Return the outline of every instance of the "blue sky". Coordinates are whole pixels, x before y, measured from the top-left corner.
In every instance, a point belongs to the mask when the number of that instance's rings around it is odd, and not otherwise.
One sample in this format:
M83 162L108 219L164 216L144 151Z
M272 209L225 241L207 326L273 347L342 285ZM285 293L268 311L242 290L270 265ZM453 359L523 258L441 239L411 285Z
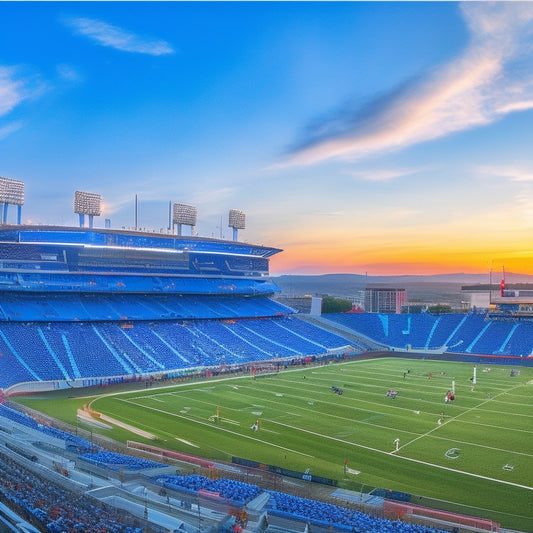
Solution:
M23 222L77 225L72 203L75 189L98 193L104 198L104 213L95 223L102 228L107 217L115 228L134 224L134 195L139 199L139 226L158 231L167 225L169 200L198 207L198 235L232 237L226 221L230 207L247 212L247 228L240 233L241 240L280 247L286 250L271 262L273 272L324 273L328 272L393 273L481 272L503 267L532 274L530 242L533 228L533 54L533 3L443 2L272 2L115 2L2 2L0 8L0 175L26 182Z

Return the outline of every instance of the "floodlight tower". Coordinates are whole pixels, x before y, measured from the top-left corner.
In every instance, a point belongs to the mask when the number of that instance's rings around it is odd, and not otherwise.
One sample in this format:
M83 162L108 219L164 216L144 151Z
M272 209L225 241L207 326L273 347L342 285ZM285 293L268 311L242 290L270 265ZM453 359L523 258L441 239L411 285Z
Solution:
M172 229L173 233L176 224L178 228L178 235L181 236L182 234L182 226L186 225L191 227L191 235L193 235L194 231L197 221L197 209L196 207L184 204L176 204L176 202L173 206Z
M230 209L229 214L229 218L228 227L233 228L233 241L237 242L238 238L238 229L245 229L245 213L234 209Z
M7 221L8 209L9 204L18 206L17 220L17 224L21 224L21 208L24 203L24 182L4 177L0 177L0 200L3 204L3 215L2 222L4 225Z
M93 228L93 217L101 215L102 196L98 194L78 191L76 191L74 201L74 212L79 214L79 223L80 227L84 227L85 223L85 215L89 215L89 228Z

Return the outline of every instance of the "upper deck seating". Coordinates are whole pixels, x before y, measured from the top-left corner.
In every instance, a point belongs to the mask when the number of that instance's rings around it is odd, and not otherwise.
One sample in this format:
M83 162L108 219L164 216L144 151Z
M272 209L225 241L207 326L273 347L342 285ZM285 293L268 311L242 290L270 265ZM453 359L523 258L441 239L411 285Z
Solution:
M223 296L219 295L141 294L102 294L94 293L72 294L44 293L40 295L30 294L14 294L3 292L0 307L0 321L22 321L27 322L129 320L238 318L249 317L261 317L292 313L293 310L265 296L248 297L240 295Z

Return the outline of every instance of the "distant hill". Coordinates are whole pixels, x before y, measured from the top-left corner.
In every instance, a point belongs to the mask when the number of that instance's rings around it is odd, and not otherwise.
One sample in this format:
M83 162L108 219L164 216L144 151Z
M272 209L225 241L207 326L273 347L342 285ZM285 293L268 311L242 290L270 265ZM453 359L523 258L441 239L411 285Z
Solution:
M478 284L488 285L489 279L489 274L474 274L456 273L454 274L428 275L380 276L368 276L357 274L292 275L272 276L273 282L281 288L283 296L297 297L306 295L321 296L326 294L337 297L351 298L367 287L381 287L404 288L410 301L420 300L427 302L449 302L453 304L461 303L461 286L474 286ZM508 273L505 278L513 283L533 283L533 275L528 275ZM493 273L492 278L493 287L499 285L501 275Z

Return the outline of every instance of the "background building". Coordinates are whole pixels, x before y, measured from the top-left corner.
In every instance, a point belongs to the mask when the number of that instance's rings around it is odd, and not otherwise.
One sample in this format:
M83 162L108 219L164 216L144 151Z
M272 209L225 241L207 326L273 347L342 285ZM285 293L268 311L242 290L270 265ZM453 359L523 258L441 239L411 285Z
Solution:
M374 288L370 287L365 289L364 307L366 312L368 312L400 314L402 307L406 300L406 293L405 289L399 288Z

